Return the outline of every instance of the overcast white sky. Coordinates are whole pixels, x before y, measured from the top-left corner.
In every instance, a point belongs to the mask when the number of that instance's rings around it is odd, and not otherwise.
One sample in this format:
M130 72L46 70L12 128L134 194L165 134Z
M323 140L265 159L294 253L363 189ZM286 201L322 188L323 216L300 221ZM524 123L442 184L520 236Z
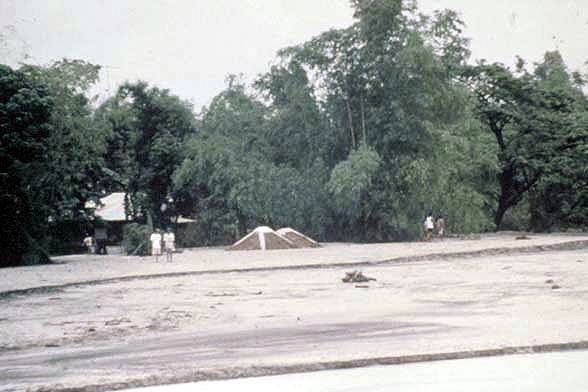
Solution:
M46 64L64 57L83 59L103 66L101 87L107 93L112 93L121 81L142 79L192 101L197 109L209 103L211 98L223 89L225 77L231 73L242 73L250 79L268 69L278 49L303 42L327 29L348 26L353 22L348 0L0 0L0 62L15 66L19 62ZM421 10L427 14L436 9L450 8L459 12L467 25L465 35L471 39L472 57L513 64L516 54L531 62L538 61L546 50L559 49L570 68L586 72L585 62L588 58L588 0L419 0Z

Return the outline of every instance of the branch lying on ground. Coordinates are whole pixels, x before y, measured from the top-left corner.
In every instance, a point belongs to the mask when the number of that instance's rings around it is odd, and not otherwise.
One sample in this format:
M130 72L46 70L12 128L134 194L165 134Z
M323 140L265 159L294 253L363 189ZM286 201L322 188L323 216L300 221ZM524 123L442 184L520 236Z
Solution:
M358 271L355 271L351 272L346 272L346 276L342 279L343 282L348 283L364 282L373 281L377 281L375 280L377 279L368 277L362 274L362 272Z

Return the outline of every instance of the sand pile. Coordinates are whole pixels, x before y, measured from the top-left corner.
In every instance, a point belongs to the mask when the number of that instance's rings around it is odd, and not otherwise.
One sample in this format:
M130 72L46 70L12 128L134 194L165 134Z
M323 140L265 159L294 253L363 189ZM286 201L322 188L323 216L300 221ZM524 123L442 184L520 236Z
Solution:
M265 250L298 248L293 242L286 238L282 237L269 227L265 226L258 227L247 235L228 248L228 250Z
M280 228L276 233L282 237L288 239L298 247L301 248L320 247L319 243L299 232L291 228Z

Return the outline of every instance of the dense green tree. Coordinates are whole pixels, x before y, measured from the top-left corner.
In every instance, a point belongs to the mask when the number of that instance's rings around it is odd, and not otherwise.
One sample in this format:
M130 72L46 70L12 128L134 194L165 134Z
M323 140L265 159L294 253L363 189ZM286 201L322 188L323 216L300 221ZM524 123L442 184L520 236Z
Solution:
M130 180L134 174L135 166L133 159L133 141L135 118L135 113L130 101L125 101L124 97L120 94L116 94L105 101L96 110L95 117L100 127L106 131L106 148L104 154L104 166L110 173L109 182L105 183L106 192L110 193L113 192L127 191Z
M250 222L251 216L241 209L242 203L237 202L240 197L235 190L238 184L250 178L249 171L254 170L259 173L259 165L267 161L268 145L265 135L266 109L262 103L246 93L245 85L232 75L228 80L228 87L215 97L210 104L200 115L198 126L200 133L191 137L184 150L185 159L174 175L174 187L178 204L185 213L195 215L203 231L209 233L209 237L201 241L206 244L230 241L247 230L248 226L254 223Z
M103 192L105 183L109 181L110 172L105 169L103 158L105 147L106 133L94 119L92 103L87 97L90 89L97 81L100 67L81 60L67 60L63 59L47 67L32 66L28 65L21 68L23 72L47 86L53 102L53 107L49 121L49 136L45 141L45 159L36 166L32 177L36 179L31 185L36 204L44 205L53 221L80 219L87 217L85 206L86 201L97 198Z
M352 1L356 22L350 27L326 32L305 43L282 50L280 54L283 63L307 70L316 81L317 99L330 128L338 131L330 138L331 150L337 153L332 165L344 161L362 146L370 146L382 159L372 185L364 197L370 200L367 204L372 211L362 225L364 237L386 239L419 235L421 229L420 222L428 209L442 210L449 207L448 199L455 199L459 188L463 199L474 187L474 180L460 188L456 186L464 178L477 178L480 173L472 173L471 166L484 171L492 164L474 159L473 165L456 165L451 169L439 161L458 161L466 155L458 146L464 131L475 132L476 126L465 112L469 106L467 90L456 79L468 56L467 41L461 35L462 23L454 12L446 11L428 17L417 14L415 2L395 0L369 1ZM468 226L458 216L476 216L478 220L467 220L470 229L485 227L486 196L476 191L470 202L460 206L467 211L454 215L460 229ZM338 225L346 227L349 217L339 211L337 215ZM467 133L467 149L477 141Z
M245 217L235 208L229 198L236 176L233 172L239 155L237 146L225 136L217 136L204 139L196 136L191 138L185 145L184 160L174 174L174 192L176 196L176 202L182 213L196 217L200 230L207 235L198 239L201 245L209 245L229 242L235 239L239 230L243 233L246 229Z
M568 112L560 113L561 120L555 126L560 127L556 132L560 139L554 147L553 154L545 168L545 172L537 184L530 189L528 197L530 221L530 228L536 231L548 230L555 226L582 226L588 219L588 201L587 197L588 181L588 113L588 100L581 89L584 84L583 79L577 74L569 72L559 52L555 51L545 53L543 61L535 65L533 75L541 88L555 96L563 96L569 106Z
M44 231L48 215L44 206L36 203L35 195L30 192L35 180L30 174L37 171L36 166L41 165L45 158L46 142L50 135L49 121L53 107L53 101L46 86L22 72L0 64L0 219L2 223L0 230L1 245L0 267L22 264L29 264L48 261L48 256L45 247Z
M475 189L483 174L494 169L491 155L477 153L489 149L476 147L479 122L465 113L469 106L467 90L453 79L467 56L466 42L460 38L460 22L453 12L439 13L434 17L413 22L414 8L411 3L386 1L375 4L388 10L382 14L373 10L367 2L357 2L357 23L350 28L328 32L302 45L282 50L279 63L254 84L267 101L267 108L244 92L244 87L231 84L205 111L201 122L202 132L176 178L176 185L204 203L199 210L203 215L215 194L223 200L218 209L241 229L257 224L291 225L330 239L387 240L393 238L410 238L421 233L420 222L427 209L435 208L449 214L456 230L479 230L487 227L486 196ZM223 159L218 160L206 152L212 144ZM380 15L378 29L371 29Z
M544 174L535 186L530 189L529 196L529 202L530 228L535 231L546 231L554 228L571 227L585 227L588 220L588 111L585 110L581 113L573 113L568 120L568 139L556 148L547 166Z
M374 210L375 205L369 197L374 193L370 192L381 164L381 160L377 152L363 144L359 149L352 151L347 160L338 163L332 171L327 187L333 198L333 205L335 210L346 218L345 225L348 229L347 235L361 235L363 241L370 231L368 225L372 215L379 212Z
M256 82L255 87L262 92L264 96L269 102L268 108L269 114L266 126L267 131L265 136L269 145L270 157L273 162L301 169L308 167L319 157L334 164L341 152L337 150L337 135L320 109L314 93L314 86L310 83L306 70L299 64L293 61L278 66L274 66Z
M258 154L243 154L238 144L223 136L214 136L203 139L195 137L188 143L184 161L174 175L174 186L178 201L190 213L196 217L202 231L207 233L207 238L200 239L203 244L225 243L233 241L256 226L265 225L276 227L290 226L318 236L325 236L329 215L325 210L328 200L324 187L328 174L326 167L319 159L303 173L293 168L275 164Z
M259 101L246 93L243 85L230 78L227 89L214 98L210 106L203 111L199 123L200 132L186 144L185 159L174 175L174 186L179 205L195 215L203 230L210 234L206 241L225 242L233 240L258 225L291 226L318 235L325 235L328 214L325 210L328 198L324 185L328 178L328 170L316 152L309 152L312 128L297 127L295 122L285 121L286 116L292 121L303 117L297 117L289 102L297 101L297 97L281 96L285 101L275 102L268 108ZM278 129L272 127L282 125L290 128L295 141L283 140L284 146L279 145ZM282 83L290 78L272 75L259 83ZM275 98L280 101L280 88L272 87ZM301 161L313 157L315 161Z
M517 76L500 64L482 64L467 69L466 73L477 98L477 112L487 129L494 135L500 164L499 179L499 190L494 217L495 228L500 228L505 213L520 202L525 197L539 188L542 181L549 175L551 179L567 177L561 170L567 170L575 166L586 139L586 132L581 120L582 116L578 117L577 97L568 90L561 88L561 78L564 73L558 72L559 82L554 77L548 84L537 78L546 73L545 67L537 67L538 75L527 73L520 63Z
M126 188L130 195L131 201L129 208L130 215L136 218L150 219L153 225L160 227L168 224L170 219L176 213L171 209L173 205L172 184L172 175L182 161L182 145L185 139L196 132L196 124L191 105L168 92L170 91L148 86L145 82L127 83L120 87L116 96L102 106L100 112L101 123L109 130L108 147L108 164L118 179L118 186Z
M64 221L85 219L89 217L85 207L86 201L98 197L103 189L103 183L109 174L104 168L102 157L104 149L105 134L97 125L93 116L93 109L87 95L92 85L97 81L99 67L80 60L62 60L45 67L25 65L17 71L36 86L43 86L43 93L51 103L50 110L39 109L37 117L43 117L48 113L45 123L36 129L43 130L43 139L40 148L31 149L30 136L25 132L25 128L12 127L13 135L20 135L7 141L7 145L13 144L11 148L22 148L22 152L36 150L35 158L24 165L18 165L21 174L15 174L12 179L20 177L19 181L12 184L10 188L27 190L18 197L22 206L18 209L23 216L14 222L21 222L27 240L22 242L19 236L14 236L15 241L21 241L23 249L36 249L36 255L25 255L15 262L30 262L35 259L47 259L48 226ZM15 115L14 98L26 96L26 86L14 94L7 84L5 91L6 96L12 95L9 112ZM32 116L23 105L21 116ZM30 88L29 92L35 92L38 88Z
M227 79L227 87L212 99L212 103L199 114L200 120L199 127L203 138L215 136L223 136L235 143L235 148L239 148L244 153L261 153L265 155L269 153L266 135L266 118L268 114L267 109L264 104L246 91L246 86L238 76L230 75Z

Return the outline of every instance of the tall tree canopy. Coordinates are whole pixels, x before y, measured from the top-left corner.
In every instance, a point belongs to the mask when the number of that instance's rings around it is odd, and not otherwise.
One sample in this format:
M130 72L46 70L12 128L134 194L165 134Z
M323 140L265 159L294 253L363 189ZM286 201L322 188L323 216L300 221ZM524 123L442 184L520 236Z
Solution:
M167 90L151 87L143 82L125 84L119 88L118 94L100 108L100 117L109 131L107 164L119 180L118 186L125 186L131 196L130 215L135 218L151 219L154 226L161 227L168 224L171 217L169 208L172 204L172 175L182 160L183 143L186 138L196 132L195 121L191 105L179 99Z
M472 107L467 90L456 78L468 55L467 41L461 37L461 22L453 11L440 12L431 17L418 15L414 2L393 0L353 2L356 22L348 28L329 31L307 42L280 51L279 62L253 84L258 96L246 94L244 87L231 78L227 89L216 97L202 115L199 134L190 143L186 160L176 174L175 185L182 195L190 195L200 213L210 215L211 206L242 230L255 224L295 225L324 239L384 240L419 235L421 219L429 208L446 211L455 230L479 230L487 227L485 188L477 190L482 178L494 169L493 156L480 146L485 136L479 133L479 122L468 111Z
M375 179L364 197L369 197L370 219L366 225L366 217L348 226L357 227L355 237L387 239L415 235L420 232L420 222L427 209L435 208L453 216L448 220L466 230L485 227L484 213L474 214L479 221L461 219L464 214L451 209L448 200L461 199L464 209L479 210L486 203L484 194L475 190L472 169L463 164L456 167L439 166L440 160L461 160L461 155L447 156L451 153L467 153L464 148L450 147L452 143L464 144L456 136L464 136L467 144L478 142L467 133L476 131L476 125L468 115L469 99L466 88L455 79L468 56L467 41L461 37L462 23L454 12L446 11L427 17L417 13L415 2L395 0L369 1L352 1L356 22L348 28L328 31L305 43L280 51L283 73L291 69L304 69L317 82L313 84L326 126L329 146L323 150L333 152L333 158L325 160L333 166L349 158L363 145L368 146L378 154L382 163L373 175ZM474 157L474 170L491 166L491 162L481 163L489 157L484 156L479 159ZM337 214L337 219L344 225L351 215ZM448 147L442 151L438 143ZM467 192L475 196L466 197Z
M560 138L550 158L545 173L537 184L529 190L529 202L530 226L533 230L542 231L550 229L554 226L580 226L588 222L588 100L582 89L585 84L584 78L577 72L569 72L559 52L555 51L545 53L543 62L536 64L533 74L541 88L556 96L562 96L567 105L567 111L561 113L560 123L554 125ZM565 109L557 107L558 111Z
M53 102L47 87L23 72L0 64L0 218L2 222L0 229L1 247L0 266L47 261L48 257L44 248L43 228L46 224L47 214L43 204L38 204L31 189L37 179L30 174L37 171L36 166L43 164L46 151L45 144L50 135L50 119Z
M23 263L47 260L48 223L89 218L84 204L89 200L98 197L104 189L103 182L109 175L104 171L103 156L106 135L95 122L91 102L87 97L88 91L97 80L100 67L80 60L62 60L45 67L25 65L15 72L4 66L4 84L1 89L5 102L3 134L6 154L2 153L2 159L10 162L7 166L11 185L6 185L17 197L19 208L12 206L14 213L21 214L20 218L12 220L19 232L8 237L20 244L17 248L20 255L14 259Z
M481 64L470 67L464 72L477 99L477 112L482 122L495 137L500 165L499 179L499 190L496 195L497 204L494 215L495 228L500 228L505 213L528 196L532 195L533 211L538 214L537 198L541 192L554 192L557 188L562 196L565 182L571 180L567 187L578 180L585 184L585 174L577 167L585 161L585 148L588 129L585 123L586 99L579 89L573 87L563 65L553 53L547 53L545 63L537 65L534 73L527 72L520 61L517 74L500 64ZM547 223L536 216L531 225L538 230ZM574 202L574 209L583 204L582 199ZM574 196L583 192L573 191Z
M110 173L104 170L103 154L105 150L107 134L94 119L94 110L88 97L90 88L98 81L98 74L100 67L81 60L68 60L64 59L47 67L31 66L23 66L21 70L47 87L54 103L49 120L49 135L45 142L45 159L37 165L33 187L33 193L38 203L45 206L53 221L77 219L86 218L85 205L86 201L97 198L103 192L105 183L109 181Z

